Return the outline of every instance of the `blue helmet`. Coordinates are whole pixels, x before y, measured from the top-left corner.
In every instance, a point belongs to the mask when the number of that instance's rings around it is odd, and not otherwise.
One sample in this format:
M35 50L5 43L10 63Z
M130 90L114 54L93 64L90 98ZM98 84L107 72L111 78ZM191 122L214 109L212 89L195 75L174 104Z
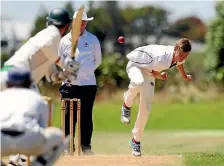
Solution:
M31 74L29 70L21 68L15 68L11 69L8 73L7 85L13 87L18 87L16 86L23 87L29 88L32 82Z

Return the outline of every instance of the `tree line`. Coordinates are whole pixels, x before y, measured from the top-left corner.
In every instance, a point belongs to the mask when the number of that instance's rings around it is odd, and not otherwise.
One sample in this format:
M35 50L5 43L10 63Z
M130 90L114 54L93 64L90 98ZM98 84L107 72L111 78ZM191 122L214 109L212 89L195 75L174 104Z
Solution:
M199 70L199 74L204 73L207 80L205 81L210 82L210 81L224 85L224 2L220 1L216 3L216 17L208 25L199 18L195 16L190 16L181 18L171 23L168 18L171 12L164 8L152 6L145 6L137 8L128 7L124 8L119 8L119 1L89 1L87 15L90 17L95 17L93 21L87 25L87 30L96 35L100 41L103 55L103 61L96 73L98 82L100 87L104 87L109 84L115 87L122 87L123 84L127 84L128 80L125 68L126 66L127 60L124 55L129 50L134 49L133 43L119 44L116 39L121 35L123 35L127 37L137 35L141 38L139 45L145 45L150 44L145 40L145 36L154 35L155 37L155 43L160 43L160 40L163 35L167 35L177 37L188 37L190 40L204 42L206 45L205 51L194 56L187 65L193 70ZM45 10L44 7L41 7L40 15L37 16L32 30L30 36L31 37L46 27L46 18L49 11ZM108 55L105 49L106 41L112 40L114 46L113 53ZM71 1L68 1L64 7L69 10L72 18L75 11L75 7ZM192 68L190 64L194 64L197 68Z

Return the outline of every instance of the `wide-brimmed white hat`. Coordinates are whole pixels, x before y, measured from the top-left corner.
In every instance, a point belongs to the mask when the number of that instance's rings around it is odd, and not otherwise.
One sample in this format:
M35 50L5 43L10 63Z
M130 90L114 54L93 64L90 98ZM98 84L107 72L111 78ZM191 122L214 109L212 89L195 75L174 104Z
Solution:
M84 12L83 11L82 20L85 21L89 21L93 20L93 17L88 18L86 13ZM76 16L78 12L79 11L76 11L73 16L73 19L77 17Z

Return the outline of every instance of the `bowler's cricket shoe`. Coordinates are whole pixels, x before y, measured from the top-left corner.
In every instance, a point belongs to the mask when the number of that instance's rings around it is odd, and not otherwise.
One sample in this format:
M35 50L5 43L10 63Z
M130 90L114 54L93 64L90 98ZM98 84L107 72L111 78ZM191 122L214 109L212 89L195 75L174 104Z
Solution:
M141 149L140 142L134 142L133 139L130 141L129 140L129 145L132 150L132 154L135 156L141 156Z
M121 112L121 122L125 124L129 124L130 123L131 113L131 108L125 107L127 106L122 105Z

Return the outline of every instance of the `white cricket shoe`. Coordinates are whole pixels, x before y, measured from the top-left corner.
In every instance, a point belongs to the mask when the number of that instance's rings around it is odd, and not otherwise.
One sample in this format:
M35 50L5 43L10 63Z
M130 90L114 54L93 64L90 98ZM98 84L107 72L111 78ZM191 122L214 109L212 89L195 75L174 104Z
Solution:
M132 154L135 156L136 156L140 157L141 155L141 146L140 142L137 143L133 142L133 140L131 140L130 142L129 140L129 145L132 150Z

